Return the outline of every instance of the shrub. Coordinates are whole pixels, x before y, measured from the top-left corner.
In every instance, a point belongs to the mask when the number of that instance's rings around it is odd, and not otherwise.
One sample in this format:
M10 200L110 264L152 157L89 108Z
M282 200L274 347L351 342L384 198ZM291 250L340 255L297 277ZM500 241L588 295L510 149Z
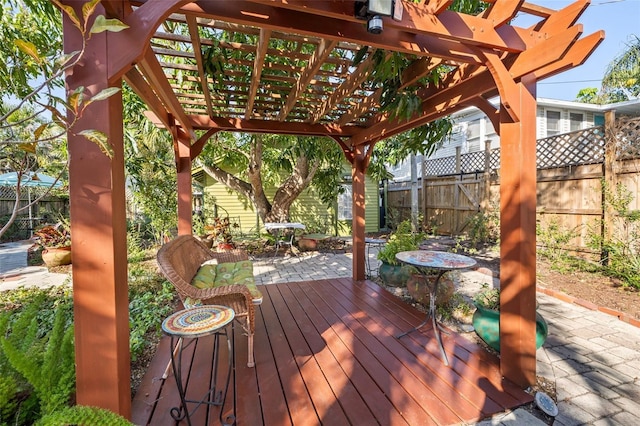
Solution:
M470 241L473 245L484 244L494 244L499 241L500 229L500 225L499 210L492 210L488 211L479 211L468 219L466 226L467 226L467 233Z
M542 244L537 251L551 262L553 268L560 268L570 258L567 245L570 241L577 237L579 227L569 228L562 226L557 219L553 219L548 222L546 226L538 224L536 231L538 241Z
M482 291L477 294L473 299L475 305L482 308L492 310L500 310L500 288L490 288L488 284L484 283L482 285Z
M13 304L12 309L4 310L0 316L0 346L5 360L3 376L18 378L14 396L10 397L5 393L5 406L0 408L4 416L3 421L19 424L30 424L42 414L52 413L64 407L70 402L70 398L75 389L75 379L72 314L72 306L69 297L59 290L43 291L35 290L31 292L26 291L26 302L21 305ZM32 400L27 396L32 392L37 398L37 404L28 404L26 408L21 402ZM63 298L57 299L61 294Z
M408 219L399 224L397 230L390 235L386 244L379 251L377 256L379 260L391 265L398 265L399 263L396 259L396 254L403 251L408 251L417 250L420 244L427 236L423 233L411 233L411 223Z
M610 223L599 223L594 227L589 227L589 247L601 251L601 262L606 274L622 279L624 285L640 289L640 210L634 210L628 209L634 197L632 192L622 185L618 185L614 191L607 187L603 180L602 184L604 189L606 205L617 213ZM604 228L610 231L604 234L609 236L604 237L600 229Z
M75 424L129 424L112 421L108 413L101 413L92 408L69 408L75 387L75 364L73 340L73 309L71 288L38 289L34 288L0 292L0 425L9 424L16 426L38 424L50 425ZM129 289L131 338L130 345L132 359L138 357L151 343L148 338L150 334L159 334L161 322L174 308L175 294L171 285L159 276L155 268L145 267L141 264L131 264L130 268ZM44 416L40 423L36 423L41 416Z

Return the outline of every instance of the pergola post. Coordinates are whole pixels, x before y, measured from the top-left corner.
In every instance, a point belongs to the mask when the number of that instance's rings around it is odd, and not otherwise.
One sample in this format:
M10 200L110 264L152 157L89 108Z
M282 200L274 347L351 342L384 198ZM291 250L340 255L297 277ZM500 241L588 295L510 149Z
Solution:
M192 234L192 174L191 176L192 168L190 141L179 140L177 137L177 132L173 131L174 143L176 147L177 183L177 193L178 235L188 235Z
M363 145L354 147L353 151L352 174L352 194L353 200L352 211L352 215L353 273L354 280L365 280L365 174L368 162L369 156L368 152Z
M122 98L120 93L105 100L91 104L78 120L73 131L68 133L71 232L72 238L75 341L76 363L76 400L78 404L106 408L129 418L131 413L129 332L124 162ZM66 79L68 90L83 86L93 95L108 87L121 87L121 79L109 84L107 72L109 62L107 33L93 35L91 49L87 49L82 65L76 66ZM113 150L113 158L104 154L98 145L77 134L77 129L92 129L104 132ZM77 50L81 42L80 35L65 16L64 23L65 34L64 45L65 53Z
M528 81L523 80L502 93L500 115L501 158L500 179L500 313L500 333L501 369L503 376L524 388L536 383L536 163L536 142L535 123L536 119L535 78Z

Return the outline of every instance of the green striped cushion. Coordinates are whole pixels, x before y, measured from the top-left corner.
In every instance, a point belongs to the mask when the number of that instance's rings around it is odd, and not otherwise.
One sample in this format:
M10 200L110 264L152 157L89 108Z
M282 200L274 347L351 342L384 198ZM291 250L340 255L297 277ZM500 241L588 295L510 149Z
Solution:
M246 260L238 262L215 264L203 264L191 282L191 284L198 288L212 288L226 285L241 284L247 286L252 296L254 305L262 303L262 294L257 288L253 274L253 265L251 261Z

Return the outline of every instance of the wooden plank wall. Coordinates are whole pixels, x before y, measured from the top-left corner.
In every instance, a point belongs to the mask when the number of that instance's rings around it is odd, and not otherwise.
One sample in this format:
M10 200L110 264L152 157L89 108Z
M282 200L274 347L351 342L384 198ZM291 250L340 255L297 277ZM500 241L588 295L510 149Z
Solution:
M573 231L576 236L566 244L569 247L579 248L586 253L592 252L588 248L589 232L600 232L600 222L603 212L601 181L604 175L601 163L592 165L571 166L542 170L538 170L537 191L537 219L539 226L545 229L557 225L562 232Z
M466 174L439 178L427 178L423 184L423 190L427 196L423 206L425 226L437 233L455 235L465 232L469 219L479 211L485 197L485 188L486 176L474 174Z

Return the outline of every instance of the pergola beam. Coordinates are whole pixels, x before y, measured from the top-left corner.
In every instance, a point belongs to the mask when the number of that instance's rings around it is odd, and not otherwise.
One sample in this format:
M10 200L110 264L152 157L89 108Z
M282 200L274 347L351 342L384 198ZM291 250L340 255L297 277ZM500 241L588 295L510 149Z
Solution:
M299 99L300 94L306 87L323 64L325 60L337 44L337 41L328 41L322 40L314 53L309 59L307 66L302 71L295 85L289 95L285 104L278 117L278 121L284 121L293 107Z
M269 133L299 135L324 136L351 136L355 134L360 130L354 126L341 126L329 124L314 124L299 122L289 123L274 121L257 120L255 119L249 120L237 119L222 117L209 117L198 115L190 115L189 118L194 129L202 130L204 129L215 128L220 130L253 133Z
M320 118L328 111L332 109L338 103L348 96L359 86L365 81L373 69L372 65L375 52L370 52L367 58L359 64L357 69L346 78L340 86L335 90L331 96L326 99L318 110L314 111L310 121L313 124L317 123Z
M192 16L186 16L191 41L193 45L194 56L196 60L200 86L202 90L206 104L209 116L213 116L213 112L207 76L206 76L203 64L203 59L200 41L200 36L198 30L198 26L196 18Z
M267 5L239 0L231 2L213 1L187 5L182 8L187 12L194 13L203 13L214 19L229 20L246 25L251 25L270 29L274 31L292 31L302 34L337 41L345 41L387 50L391 50L423 56L434 56L455 61L480 63L472 49L459 42L422 34L416 34L395 28L386 29L383 38L367 32L363 22L347 17L337 25L336 19L329 16L295 10L288 10ZM335 5L339 2L326 2L318 1L313 4L320 5L327 3ZM252 13L245 13L248 9Z
M196 139L193 129L181 105L165 77L161 66L156 57L150 49L145 55L139 65L142 72L145 77L156 90L156 92L169 112L177 119L183 128L188 134L192 140Z
M260 31L259 42L256 51L256 57L254 64L248 98L248 102L245 114L245 119L251 119L256 94L261 80L261 76L271 34L271 31L266 29L261 29Z
M567 69L573 68L583 64L604 39L605 36L604 31L599 31L576 41L572 46L571 46L562 59L544 67L538 69L535 73L537 80L548 78L561 72Z

